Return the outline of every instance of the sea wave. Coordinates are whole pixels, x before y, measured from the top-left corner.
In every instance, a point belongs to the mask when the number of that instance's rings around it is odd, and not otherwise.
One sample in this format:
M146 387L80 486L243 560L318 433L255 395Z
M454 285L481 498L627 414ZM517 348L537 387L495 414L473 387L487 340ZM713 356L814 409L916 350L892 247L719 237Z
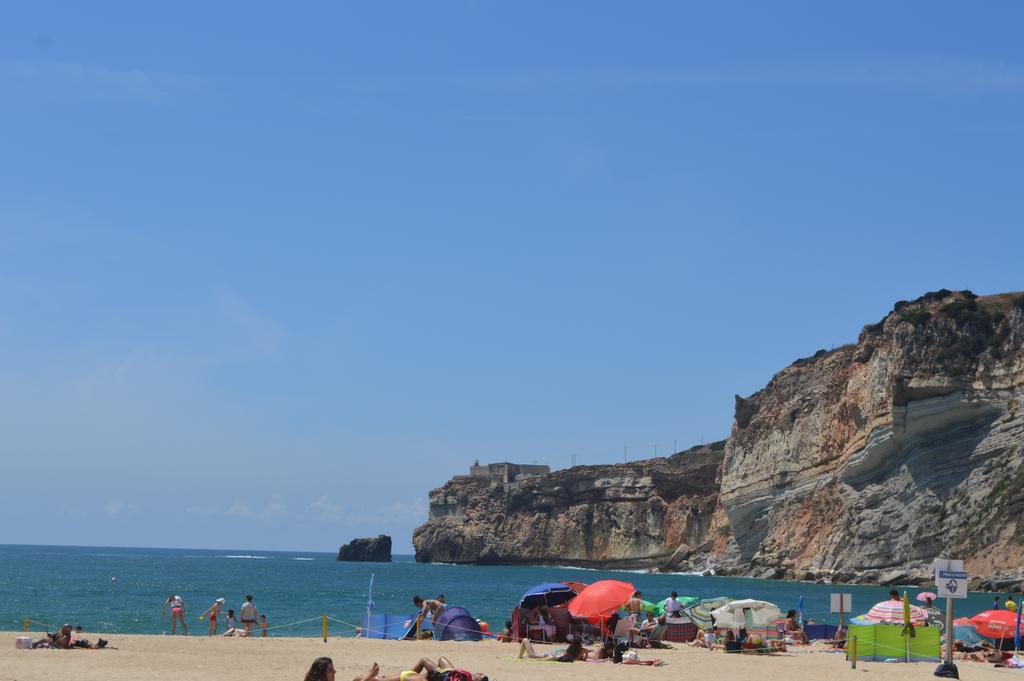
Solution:
M292 560L301 561L311 561L315 560L314 558L306 557L293 557Z
M225 555L224 558L235 559L268 559L268 556L252 555Z
M554 565L553 567L558 569L571 570L601 572L615 572L629 574L660 575L704 576L705 571L673 572L662 572L650 568L640 569L624 569L594 568L581 566L563 565ZM711 570L712 576L715 572ZM534 566L538 568L544 566Z

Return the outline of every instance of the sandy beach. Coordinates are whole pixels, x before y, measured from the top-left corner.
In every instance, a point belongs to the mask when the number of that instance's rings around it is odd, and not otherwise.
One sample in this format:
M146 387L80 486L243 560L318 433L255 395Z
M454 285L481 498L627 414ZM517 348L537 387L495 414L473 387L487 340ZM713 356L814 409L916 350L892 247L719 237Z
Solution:
M713 681L785 678L790 681L814 681L870 674L871 680L933 678L935 663L860 663L854 672L842 655L807 647L782 656L732 656L676 645L675 649L640 651L642 659L662 658L668 665L661 667L622 666L609 663L561 663L515 660L518 646L490 641L475 643L439 642L403 642L345 638L320 639L292 638L243 639L197 636L104 635L117 650L15 650L16 632L0 633L0 681L51 681L57 679L88 681L180 680L185 679L229 681L301 681L314 658L324 655L332 657L341 681L346 681L365 672L374 661L380 663L382 674L393 675L412 666L422 655L433 658L444 655L463 668L484 672L494 681L554 681L558 679L586 679L590 681L619 681L623 679L679 679L682 675ZM995 669L988 665L961 663L961 678L999 674L1014 674L1014 670ZM98 636L92 632L87 637L94 641Z

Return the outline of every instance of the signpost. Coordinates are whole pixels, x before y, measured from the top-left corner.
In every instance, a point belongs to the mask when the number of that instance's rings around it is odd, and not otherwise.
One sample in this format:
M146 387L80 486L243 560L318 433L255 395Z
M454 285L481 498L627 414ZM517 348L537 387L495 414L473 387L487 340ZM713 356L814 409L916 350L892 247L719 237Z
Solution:
M953 619L953 600L967 598L967 592L968 576L964 569L963 561L941 558L936 558L934 563L936 592L938 596L946 598L946 619L945 628L946 640L945 661L937 669L934 675L948 677L951 671L959 679L956 668L952 661Z
M833 613L839 613L839 629L843 628L844 624L844 614L852 610L852 594L834 593L830 595L830 611Z

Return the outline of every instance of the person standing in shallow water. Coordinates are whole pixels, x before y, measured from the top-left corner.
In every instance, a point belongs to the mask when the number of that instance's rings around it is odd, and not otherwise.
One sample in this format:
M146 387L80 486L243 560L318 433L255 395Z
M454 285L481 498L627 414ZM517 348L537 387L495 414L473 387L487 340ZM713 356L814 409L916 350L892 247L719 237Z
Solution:
M180 621L184 631L184 635L188 635L187 625L185 621L185 606L182 598L176 594L171 594L165 602L162 609L162 617L165 617L167 608L171 607L172 629L172 635L176 634L176 629L178 621Z
M258 620L258 612L256 607L253 602L253 596L247 593L246 600L241 606L239 614L246 634L250 634L252 629L256 624Z
M209 623L208 635L212 636L217 633L218 625L218 619L222 608L225 603L225 598L217 598L207 611Z

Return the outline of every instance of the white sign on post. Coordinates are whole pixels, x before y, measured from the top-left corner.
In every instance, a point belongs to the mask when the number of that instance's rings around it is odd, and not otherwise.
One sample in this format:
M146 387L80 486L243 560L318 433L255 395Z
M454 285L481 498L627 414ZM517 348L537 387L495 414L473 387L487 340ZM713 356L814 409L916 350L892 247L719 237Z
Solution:
M848 613L852 610L852 594L838 594L834 593L830 594L831 606L830 611L833 613L837 613L841 612Z
M938 558L934 562L936 592L939 597L963 599L967 597L967 588L968 576L964 569L963 561Z

